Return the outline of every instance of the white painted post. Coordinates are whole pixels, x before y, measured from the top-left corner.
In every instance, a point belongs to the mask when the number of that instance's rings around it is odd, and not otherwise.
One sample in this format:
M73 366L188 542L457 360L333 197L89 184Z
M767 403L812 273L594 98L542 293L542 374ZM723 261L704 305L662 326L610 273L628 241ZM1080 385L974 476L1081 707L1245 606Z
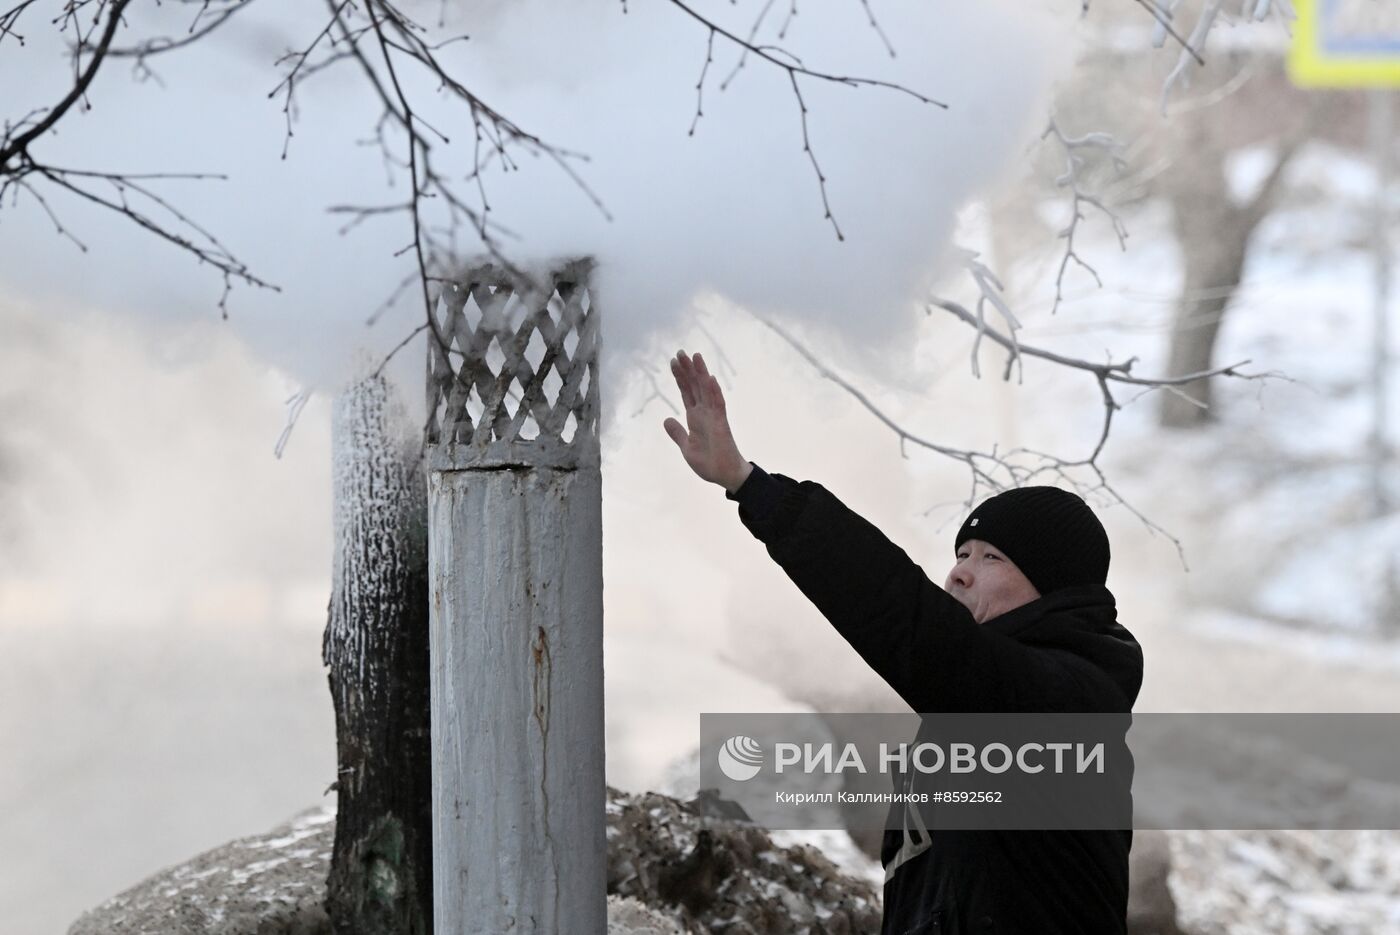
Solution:
M606 935L606 868L602 625L601 502L598 431L598 316L588 285L589 263L580 260L535 283L495 267L480 268L442 290L429 344L429 543L433 785L434 929L442 933Z

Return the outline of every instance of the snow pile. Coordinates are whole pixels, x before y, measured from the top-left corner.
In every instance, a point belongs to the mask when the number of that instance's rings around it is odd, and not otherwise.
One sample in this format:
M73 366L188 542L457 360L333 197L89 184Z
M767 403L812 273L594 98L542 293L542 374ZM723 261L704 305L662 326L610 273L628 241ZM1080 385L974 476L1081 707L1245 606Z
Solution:
M738 935L783 931L793 933L877 933L882 911L875 885L848 877L811 846L780 847L763 830L713 815L725 804L704 799L686 804L656 793L629 795L609 787L607 809L609 932L613 935L683 935L720 929ZM193 935L329 935L330 927L323 905L335 828L334 808L327 806L307 811L264 835L236 840L155 875L88 912L69 929L69 935L134 935L175 931Z
M882 891L884 880L884 869L879 861L863 851L849 832L835 829L810 829L806 830L775 830L770 832L770 837L776 845L785 848L808 847L820 852L845 875L865 881Z
M810 846L781 847L764 831L750 825L697 813L711 811L697 802L688 804L654 793L627 795L610 790L608 812L608 892L629 896L669 913L688 932L699 933L719 930L740 935L780 931L795 933L874 933L880 930L881 904L874 884L846 877L822 854Z
M1400 932L1400 831L1311 832L1295 831L1249 832L1180 831L1169 834L1174 868L1169 882L1179 908L1181 928L1196 935L1391 935Z
M681 930L675 922L632 898L610 895L608 899L608 930L611 935L682 935Z
M263 836L240 839L200 855L185 864L163 871L84 914L69 930L69 935L144 935L148 933L174 931L204 935L243 935L255 932L273 935L329 935L330 925L323 904L334 832L334 810L320 807L308 811Z

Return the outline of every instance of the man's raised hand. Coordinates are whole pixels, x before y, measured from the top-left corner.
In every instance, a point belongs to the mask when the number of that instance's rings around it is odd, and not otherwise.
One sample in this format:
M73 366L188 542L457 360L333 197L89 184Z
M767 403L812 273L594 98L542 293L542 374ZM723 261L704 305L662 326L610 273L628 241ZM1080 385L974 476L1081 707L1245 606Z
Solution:
M692 358L682 350L669 362L684 404L687 427L683 427L675 418L667 418L662 425L678 447L689 466L702 479L720 485L734 493L753 469L739 452L733 439L727 417L724 399L719 383L708 371L702 356L698 353Z

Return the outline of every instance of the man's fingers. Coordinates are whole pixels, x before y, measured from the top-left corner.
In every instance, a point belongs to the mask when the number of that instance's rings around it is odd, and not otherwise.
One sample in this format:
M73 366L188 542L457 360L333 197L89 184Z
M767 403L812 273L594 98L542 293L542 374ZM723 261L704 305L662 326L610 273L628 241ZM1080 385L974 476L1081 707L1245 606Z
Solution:
M688 408L695 406L699 400L699 396L695 382L693 361L682 349L677 356L679 375L682 387L684 402Z
M667 417L663 423L663 427L670 438L683 450L687 438L687 434L684 428L673 418Z
M723 399L716 378L710 374L701 354L697 353L693 358L696 374L696 380L699 391L698 395L709 405L723 410Z
M681 350L672 361L672 369L682 393L683 400L688 410L700 404L714 407L724 412L724 401L717 379L709 373L702 354L698 353L692 357Z
M708 405L713 405L714 401L710 391L710 376L701 354L697 353L692 359L697 396Z
M685 367L682 361L685 352L681 351L671 362L671 370L681 393L684 406L688 409L693 407L696 403L696 397L690 380L685 371Z
M726 410L722 389L717 379L713 376L708 376L707 381L709 389L710 400L712 404L720 413L724 413Z

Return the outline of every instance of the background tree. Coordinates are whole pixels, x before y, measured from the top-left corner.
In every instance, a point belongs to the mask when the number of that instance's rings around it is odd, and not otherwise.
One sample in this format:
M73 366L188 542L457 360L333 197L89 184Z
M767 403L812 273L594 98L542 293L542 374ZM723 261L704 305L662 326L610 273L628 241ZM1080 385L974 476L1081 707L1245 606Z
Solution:
M1303 90L1290 81L1286 66L1287 47L1284 34L1256 31L1234 36L1229 47L1214 51L1202 66L1188 66L1184 52L1175 63L1145 56L1115 38L1112 30L1132 27L1132 18L1122 10L1100 11L1110 31L1081 58L1073 78L1056 94L1056 130L1080 135L1062 182L1094 193L1088 218L1118 224L1116 214L1160 196L1171 209L1172 232L1182 258L1183 276L1167 341L1166 375L1206 374L1216 367L1217 342L1245 271L1255 233L1277 207L1306 195L1306 180L1290 179L1290 169L1307 146L1322 141L1363 155L1365 142L1364 96L1356 92ZM1170 427L1195 427L1214 419L1213 377L1201 376L1159 393L1159 424ZM1169 4L1174 19L1194 42L1203 29L1229 23L1229 5L1213 0ZM1242 191L1236 162L1243 156L1265 154L1265 169ZM1062 296L1066 270L1075 273L1081 259L1093 277L1092 261L1075 252L1071 232L1056 294ZM1037 226L1027 212L1003 204L1001 227ZM1022 238L1015 249L1035 246Z

